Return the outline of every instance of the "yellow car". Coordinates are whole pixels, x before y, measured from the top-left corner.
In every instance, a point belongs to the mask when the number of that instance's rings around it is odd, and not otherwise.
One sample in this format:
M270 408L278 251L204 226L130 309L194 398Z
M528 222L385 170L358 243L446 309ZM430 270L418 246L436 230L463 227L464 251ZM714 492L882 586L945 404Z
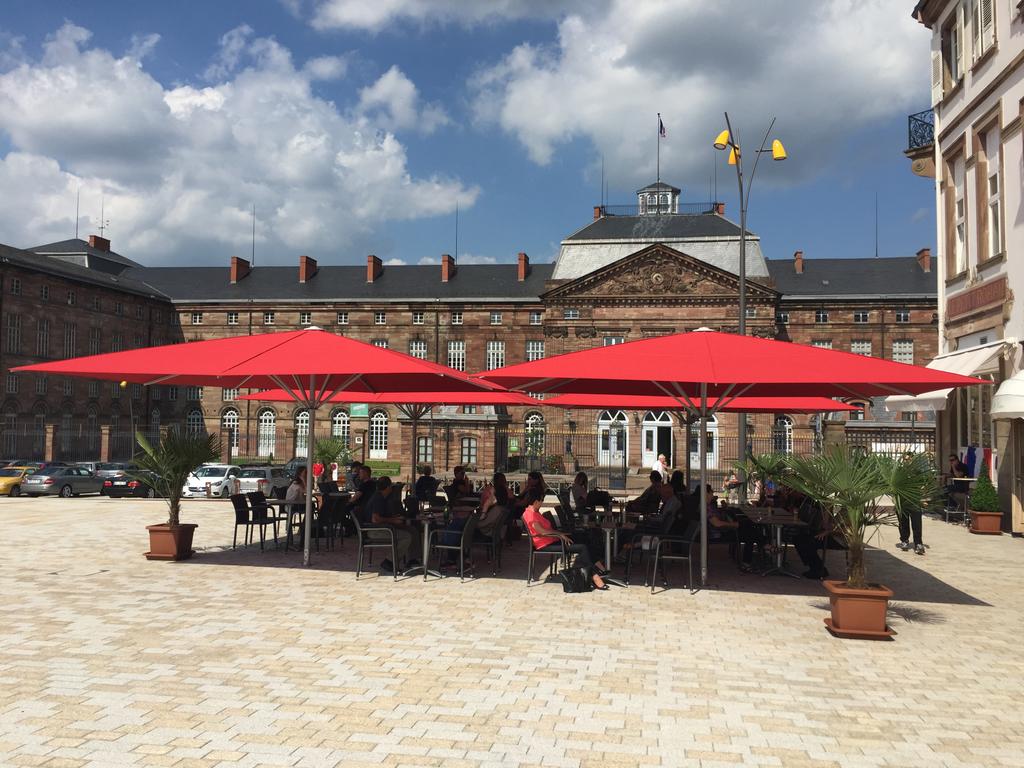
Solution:
M0 469L0 495L19 496L21 492L21 486L25 476L35 473L36 467L12 466Z

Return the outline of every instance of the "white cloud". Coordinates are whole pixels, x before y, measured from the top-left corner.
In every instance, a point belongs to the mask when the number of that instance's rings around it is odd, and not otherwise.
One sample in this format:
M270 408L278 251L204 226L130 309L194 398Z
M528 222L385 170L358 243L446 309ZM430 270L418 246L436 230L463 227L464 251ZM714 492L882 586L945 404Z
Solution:
M257 207L257 251L284 256L301 251L334 255L366 247L366 241L387 221L440 215L474 204L478 190L446 177L413 178L408 169L405 147L371 116L327 102L313 94L310 73L293 65L290 52L274 41L243 31L227 37L217 62L232 73L205 87L188 85L166 88L145 71L137 59L88 46L89 31L68 24L47 40L42 60L26 62L0 75L0 134L6 134L11 150L0 159L0 189L19 190L0 206L0 241L23 246L68 237L73 231L74 191L81 185L83 214L97 214L102 192L116 250L142 261L159 261L173 255L179 263L222 261L233 251L249 250L252 203Z
M209 65L204 73L204 77L209 80L217 80L228 76L237 68L243 52L247 47L254 31L248 24L242 24L225 33L219 41L219 51L213 62Z
M314 0L311 22L316 29L355 29L376 32L390 25L402 22L410 22L421 25L433 25L455 23L465 26L470 26L507 20L557 18L570 9L586 9L590 13L599 12L607 0L482 0ZM301 11L297 0L285 0L286 6L298 15Z
M499 262L496 257L471 254L469 253L463 253L456 258L456 263L464 265L485 264L495 264ZM440 265L440 256L423 256L417 263L420 265Z
M422 104L418 91L414 83L396 66L392 66L376 82L360 91L359 110L362 114L371 116L391 130L417 130L425 134L429 134L450 121L440 105L433 104Z
M336 56L322 56L308 60L303 67L303 71L308 75L310 79L323 81L340 79L345 76L347 69L347 61L344 57Z
M407 262L400 258L391 258L383 262L384 266L403 266L407 265Z
M129 57L140 61L149 55L155 48L161 38L160 34L154 33L144 35L134 34L131 37L131 44L127 53Z
M768 179L782 180L812 175L830 162L843 162L844 139L873 121L894 119L920 107L927 99L928 34L891 0L832 0L825 2L722 0L717 3L614 0L607 13L572 15L559 22L557 43L549 47L521 44L495 64L479 71L471 83L476 121L483 126L497 125L520 142L535 163L549 164L562 144L577 139L589 140L605 159L607 177L616 185L639 185L655 176L656 112L661 112L669 134L661 144L661 178L705 187L711 169L711 140L723 126L723 111L728 110L745 148L755 150L772 115L778 116L775 131L789 149L789 162L760 172Z

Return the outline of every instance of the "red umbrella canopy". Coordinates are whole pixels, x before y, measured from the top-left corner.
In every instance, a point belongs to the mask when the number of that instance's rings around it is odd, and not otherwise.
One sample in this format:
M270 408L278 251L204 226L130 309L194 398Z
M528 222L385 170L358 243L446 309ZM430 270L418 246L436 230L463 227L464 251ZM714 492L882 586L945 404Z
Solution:
M708 408L721 412L762 413L797 413L848 412L858 410L856 406L823 397L739 397L722 401L726 404L720 406L717 399L708 398ZM591 409L660 410L680 410L684 407L675 397L590 395L560 395L545 399L542 404L567 408Z
M191 342L83 357L19 367L13 370L152 384L287 389L299 396L288 399L317 402L339 389L370 393L400 390L459 391L493 390L493 386L446 367L314 328L302 330Z
M392 404L429 405L500 405L541 406L545 403L523 394L502 389L457 392L445 391L423 391L375 393L355 392L348 390L338 391L325 402L336 403L360 403L384 405ZM273 389L239 396L238 400L254 400L274 402L287 402L293 399L284 389Z
M975 378L865 356L797 344L705 330L639 340L622 344L595 348L488 371L477 376L508 388L534 392L553 393L673 396L699 398L702 384L707 386L707 397L748 396L815 396L863 398L896 394L917 394L937 389L990 383Z

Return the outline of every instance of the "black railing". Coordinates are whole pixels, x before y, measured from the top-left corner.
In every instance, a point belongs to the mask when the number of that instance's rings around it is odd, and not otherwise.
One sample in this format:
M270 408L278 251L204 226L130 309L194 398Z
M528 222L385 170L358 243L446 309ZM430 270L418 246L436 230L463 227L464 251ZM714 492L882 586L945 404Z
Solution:
M934 111L930 109L908 116L908 150L914 150L934 145Z
M630 216L654 214L677 214L698 215L715 213L717 203L714 202L695 202L691 203L678 203L674 211L671 204L666 203L662 204L628 205L606 205L600 207L601 215L606 216Z

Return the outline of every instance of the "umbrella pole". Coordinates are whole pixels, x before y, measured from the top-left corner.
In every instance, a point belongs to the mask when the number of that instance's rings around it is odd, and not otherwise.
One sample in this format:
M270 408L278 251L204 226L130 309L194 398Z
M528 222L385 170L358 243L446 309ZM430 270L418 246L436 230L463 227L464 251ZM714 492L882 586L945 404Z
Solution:
M707 583L708 532L707 487L706 477L707 463L706 439L707 435L707 385L701 384L700 429L698 442L699 454L701 521L700 537L701 559L701 585L706 587Z
M307 405L310 416L309 423L309 433L307 441L305 513L304 518L304 537L303 566L310 566L312 518L313 476L312 468L313 462L313 443L315 432L315 407Z

